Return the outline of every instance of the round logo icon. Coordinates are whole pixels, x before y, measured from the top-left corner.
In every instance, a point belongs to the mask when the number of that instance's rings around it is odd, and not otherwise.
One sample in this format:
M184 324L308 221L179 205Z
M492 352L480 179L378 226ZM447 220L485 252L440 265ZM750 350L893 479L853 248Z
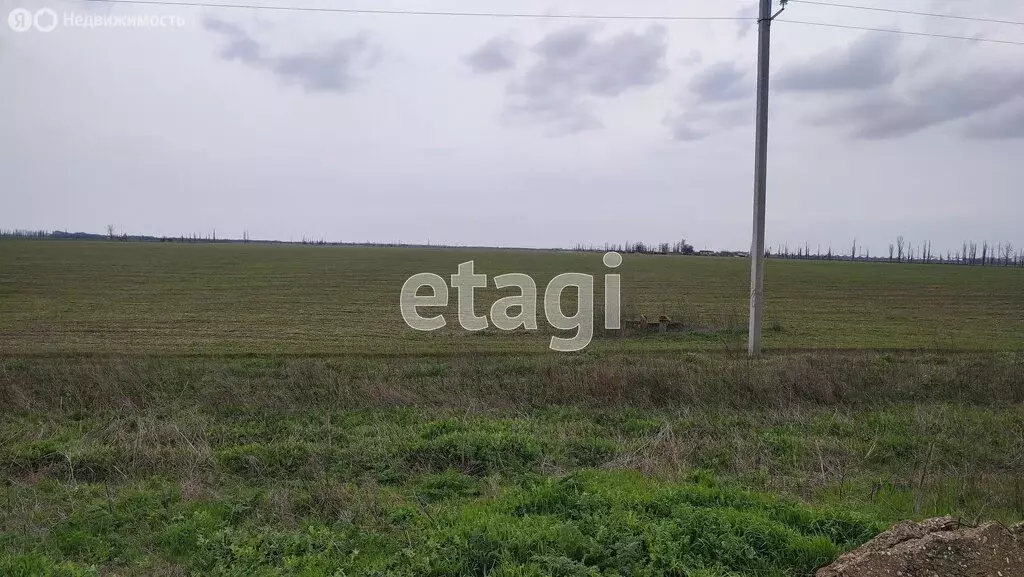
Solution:
M9 12L7 20L9 27L16 32L22 32L26 31L32 27L34 23L34 18L32 13L28 10L24 8L15 8Z
M33 19L36 29L42 32L49 32L53 30L57 27L58 19L57 13L53 10L49 8L42 8L36 12Z

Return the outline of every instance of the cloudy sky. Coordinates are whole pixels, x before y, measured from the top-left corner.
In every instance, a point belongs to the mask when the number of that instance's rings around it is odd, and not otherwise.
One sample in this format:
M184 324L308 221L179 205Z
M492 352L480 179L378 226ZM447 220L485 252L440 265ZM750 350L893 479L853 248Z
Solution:
M0 94L0 227L103 231L108 223L128 233L172 235L195 232L258 238L391 241L548 247L588 243L689 240L699 247L745 249L750 245L756 29L752 21L596 20L418 16L22 0L4 0L4 10L53 8L62 20L53 32L0 30L0 72L7 80ZM898 234L943 251L967 239L1024 244L1024 47L778 23L773 28L767 242L849 247L853 239L880 255ZM618 0L488 0L280 0L276 5L415 10L660 15L748 18L757 12L751 0ZM935 19L792 3L781 18L1024 41L1024 26ZM1024 21L1024 4L1016 0L856 0L866 5ZM182 26L119 28L67 26L67 16L180 16Z

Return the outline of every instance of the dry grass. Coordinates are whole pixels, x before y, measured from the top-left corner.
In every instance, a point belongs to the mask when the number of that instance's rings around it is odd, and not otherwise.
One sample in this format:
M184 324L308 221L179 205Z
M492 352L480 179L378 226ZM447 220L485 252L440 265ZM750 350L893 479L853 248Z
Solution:
M799 406L856 406L934 401L973 404L1003 404L1024 402L1024 357L1015 353L881 353L813 352L772 355L756 360L722 353L690 353L675 355L616 355L493 357L455 359L422 357L387 359L276 357L229 358L145 357L8 358L0 361L0 408L9 411L102 411L168 407L355 408L405 406L458 407L476 409L570 405L598 407L637 407L714 406L740 409Z

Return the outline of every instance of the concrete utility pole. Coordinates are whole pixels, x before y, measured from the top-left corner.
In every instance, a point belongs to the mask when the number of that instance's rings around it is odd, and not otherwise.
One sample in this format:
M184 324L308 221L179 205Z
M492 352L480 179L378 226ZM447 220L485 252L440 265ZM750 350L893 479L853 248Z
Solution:
M780 11L772 15L772 0L760 0L758 23L758 63L756 109L754 190L753 211L753 229L751 249L751 285L748 342L748 355L753 356L760 354L763 310L763 284L765 253L765 210L768 131L770 26L773 19L785 9L786 0L782 0Z

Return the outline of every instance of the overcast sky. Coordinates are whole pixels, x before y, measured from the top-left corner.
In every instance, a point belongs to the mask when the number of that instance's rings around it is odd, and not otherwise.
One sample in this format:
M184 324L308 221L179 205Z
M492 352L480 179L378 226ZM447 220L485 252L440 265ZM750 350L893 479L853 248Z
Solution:
M52 32L0 30L0 176L0 227L102 232L109 223L130 234L176 235L193 232L252 238L391 241L539 247L688 239L698 247L748 249L751 217L756 26L736 21L590 21L349 14L244 9L4 0L4 16L13 8L53 8L59 15L180 15L185 25L159 28L74 28L61 23ZM958 247L963 239L1024 242L1024 47L778 23L773 26L772 83L767 236L770 245L803 243L846 250L854 240L880 255L899 233L914 243L931 239L935 251ZM756 15L756 1L463 0L272 0L276 5L471 11L747 17ZM942 20L792 3L783 18L1024 41L1024 26ZM861 4L1024 21L1024 4L1018 0L857 0Z

